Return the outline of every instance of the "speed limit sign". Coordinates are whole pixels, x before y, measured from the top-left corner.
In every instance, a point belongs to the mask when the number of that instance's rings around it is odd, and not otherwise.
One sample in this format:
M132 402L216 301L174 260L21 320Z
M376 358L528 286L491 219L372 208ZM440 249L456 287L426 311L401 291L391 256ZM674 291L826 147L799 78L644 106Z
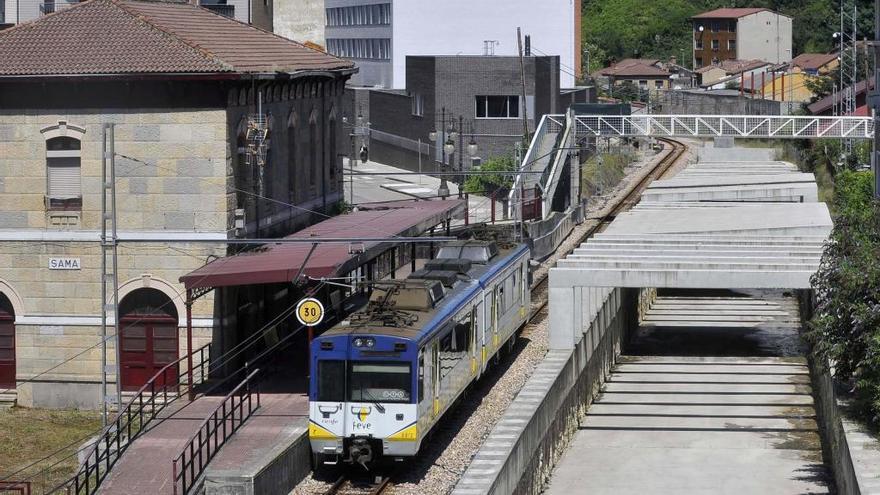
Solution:
M319 325L324 318L324 305L318 300L312 297L308 297L300 301L296 306L296 318L299 322L308 327Z

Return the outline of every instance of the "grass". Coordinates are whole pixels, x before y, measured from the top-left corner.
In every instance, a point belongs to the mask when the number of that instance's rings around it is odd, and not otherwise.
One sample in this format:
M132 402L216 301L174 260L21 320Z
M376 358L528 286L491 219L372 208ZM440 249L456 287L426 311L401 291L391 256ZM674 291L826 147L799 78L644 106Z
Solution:
M28 478L58 461L57 465L33 480L34 493L42 492L46 488L57 485L72 475L78 465L78 459L74 454L85 439L95 433L101 426L99 413L89 411L34 409L17 407L0 411L0 463L0 480L14 472L59 450L64 450L24 472L9 478L16 481Z

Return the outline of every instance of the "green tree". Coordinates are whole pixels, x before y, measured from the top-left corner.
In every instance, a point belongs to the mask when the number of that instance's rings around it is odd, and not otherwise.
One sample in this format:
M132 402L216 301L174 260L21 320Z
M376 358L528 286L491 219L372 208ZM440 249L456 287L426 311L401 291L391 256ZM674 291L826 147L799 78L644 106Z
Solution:
M510 174L481 174L468 176L464 184L464 190L469 193L475 193L488 195L493 193L503 196L508 193L513 183L514 176ZM480 168L480 172L508 172L517 170L517 165L512 156L497 156L489 159L482 164Z

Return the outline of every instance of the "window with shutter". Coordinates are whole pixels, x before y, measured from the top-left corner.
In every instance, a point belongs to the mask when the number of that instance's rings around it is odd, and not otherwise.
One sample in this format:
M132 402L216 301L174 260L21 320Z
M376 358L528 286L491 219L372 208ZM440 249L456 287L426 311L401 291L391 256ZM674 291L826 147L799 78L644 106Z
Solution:
M81 141L71 137L56 137L47 140L46 162L47 166L47 205L50 210L79 210L82 206L81 175Z

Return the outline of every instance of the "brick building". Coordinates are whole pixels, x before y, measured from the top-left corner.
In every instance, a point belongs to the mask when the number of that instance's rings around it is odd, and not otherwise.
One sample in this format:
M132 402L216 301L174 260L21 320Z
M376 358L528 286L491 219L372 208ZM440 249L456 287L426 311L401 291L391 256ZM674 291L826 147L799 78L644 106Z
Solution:
M722 8L696 15L692 18L693 32L693 65L695 69L719 63L724 60L761 60L777 64L790 61L792 57L792 18L765 8Z
M424 172L434 170L441 162L443 154L440 149L449 135L444 135L444 127L459 126L459 116L465 130L461 140L453 140L457 151L453 156L447 156L447 163L455 169L460 162L458 152L473 139L477 145L477 156L483 159L504 155L513 156L515 145L522 141L524 114L532 132L544 114L564 113L570 104L589 101L591 91L587 88L560 89L559 56L525 56L525 99L519 58L499 56L411 56L407 59L406 88L400 90L354 89L357 111L363 112L371 124L371 157L377 161L415 170L421 161ZM471 157L464 153L461 162L464 169L469 169ZM428 140L432 131L438 131L435 143ZM441 121L445 112L446 126Z
M336 147L343 142L342 103L344 85L355 69L347 62L186 3L127 0L89 0L52 15L0 32L0 390L15 389L19 405L60 407L97 407L100 403L101 279L100 258L102 130L105 123L115 124L117 209L119 236L119 317L122 328L122 388L135 389L157 369L185 354L185 340L181 336L185 313L180 277L204 264L207 258L227 255L226 238L285 235L314 222L317 213L331 211L342 198L341 164ZM268 134L262 194L266 199L256 202L258 172L247 154L247 130L260 107ZM214 301L210 295L199 299L193 308L196 347L210 340L214 321ZM236 228L242 210L245 222Z

